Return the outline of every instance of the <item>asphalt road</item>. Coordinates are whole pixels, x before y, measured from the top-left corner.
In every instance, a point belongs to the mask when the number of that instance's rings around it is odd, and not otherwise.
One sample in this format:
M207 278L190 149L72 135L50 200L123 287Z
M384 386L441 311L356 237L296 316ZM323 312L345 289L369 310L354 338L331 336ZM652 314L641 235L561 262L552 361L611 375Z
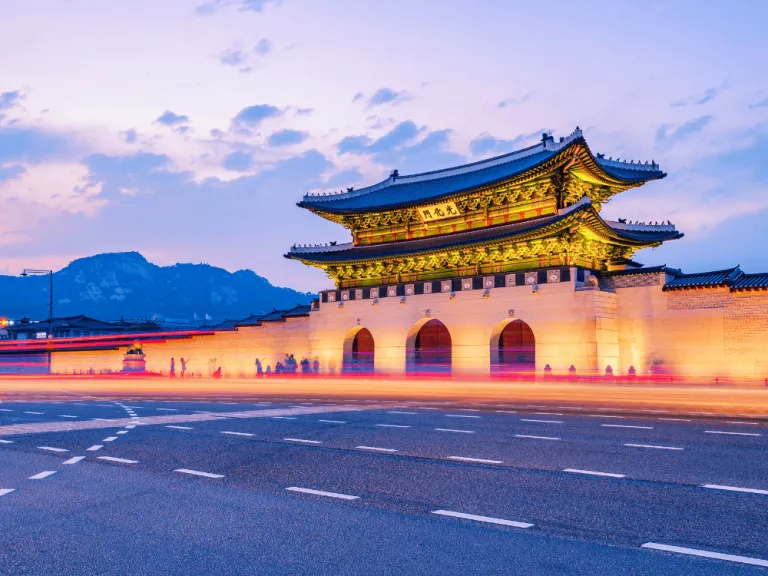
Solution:
M650 412L632 414L575 407L378 402L272 398L200 399L38 399L19 396L0 404L0 574L674 574L768 574L768 425L765 421Z

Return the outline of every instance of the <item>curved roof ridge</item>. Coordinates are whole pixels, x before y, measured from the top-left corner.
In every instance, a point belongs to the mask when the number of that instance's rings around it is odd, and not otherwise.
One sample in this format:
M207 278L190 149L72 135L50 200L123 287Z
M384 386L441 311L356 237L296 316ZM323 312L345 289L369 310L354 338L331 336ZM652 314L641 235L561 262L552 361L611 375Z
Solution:
M413 174L400 176L396 170L385 180L367 187L343 192L323 195L307 194L302 199L320 202L362 196L379 190L386 187L454 176L503 164L524 158L534 154L546 151L558 152L576 140L583 137L581 129L577 127L570 135L557 142L551 137L545 134L541 142L531 146L497 156L457 166Z

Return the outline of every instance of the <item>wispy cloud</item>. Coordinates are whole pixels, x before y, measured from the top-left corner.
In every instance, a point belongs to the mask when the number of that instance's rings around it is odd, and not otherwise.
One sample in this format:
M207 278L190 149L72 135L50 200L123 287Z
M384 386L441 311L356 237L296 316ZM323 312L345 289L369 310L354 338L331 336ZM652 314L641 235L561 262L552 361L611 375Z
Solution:
M195 13L200 16L206 16L214 14L223 8L234 7L241 11L262 12L269 4L279 4L283 0L212 0L199 5L195 9Z
M267 139L267 145L273 147L280 147L300 144L308 138L309 134L306 132L289 129L285 129L272 133Z
M405 91L397 91L390 88L382 87L375 92L366 100L366 108L370 108L386 104L396 105L403 102L410 100L411 96ZM358 92L353 99L353 103L364 98L363 92Z
M162 124L170 127L174 127L179 126L188 122L189 120L188 116L184 115L180 115L173 112L169 110L167 110L155 120L155 124L156 123Z
M17 90L13 91L9 91L0 93L0 110L7 110L12 108L18 105L22 101L23 97L21 91Z
M474 156L498 155L517 150L534 143L534 140L542 134L545 130L540 130L531 133L519 135L511 139L499 139L486 133L480 135L470 142L470 153Z
M237 133L246 134L250 133L261 124L264 120L278 116L281 112L280 109L274 106L265 104L259 104L243 108L232 120L230 126L231 131Z
M246 73L252 71L252 67L255 62L255 59L263 57L269 54L272 50L272 44L268 39L262 38L250 49L245 48L240 45L236 45L221 52L218 56L219 62L225 65L238 68L240 72Z
M668 148L679 142L688 138L702 131L713 119L712 115L707 115L691 120L679 125L671 125L667 124L659 127L656 134L656 142L663 148Z
M707 89L702 93L694 94L685 98L672 102L671 107L699 106L711 101L724 90L729 86L724 84L719 87L712 87Z
M523 96L519 98L508 98L498 102L497 107L500 108L504 108L521 105L529 100L532 94L528 93Z
M768 107L768 98L765 99L749 105L749 108L757 108Z
M131 143L135 143L137 140L137 131L134 129L130 129L120 133L123 134L125 138L125 142L131 144Z

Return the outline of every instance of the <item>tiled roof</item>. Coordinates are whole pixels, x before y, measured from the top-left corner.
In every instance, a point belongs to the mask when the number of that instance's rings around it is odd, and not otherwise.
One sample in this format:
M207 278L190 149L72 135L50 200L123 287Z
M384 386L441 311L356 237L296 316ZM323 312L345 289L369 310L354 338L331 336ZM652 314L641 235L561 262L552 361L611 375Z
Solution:
M732 286L734 282L743 274L737 265L733 268L722 270L692 274L683 274L679 275L665 284L663 290L674 290L692 288L717 287L723 287Z
M447 169L418 174L400 176L395 173L382 182L365 188L329 195L306 195L298 206L330 213L340 214L400 208L438 199L517 176L546 162L570 146L577 144L586 144L578 127L570 136L556 143L551 137L543 139L541 143L515 152L473 163ZM612 177L630 184L661 178L665 176L657 164L644 164L607 160L599 156L591 158L605 173Z
M270 312L264 315L251 315L247 318L243 320L233 322L233 327L252 326L257 326L264 322L268 322L283 321L287 318L308 316L311 309L311 305L298 305L293 308L285 310L274 309Z
M757 273L755 274L743 274L736 279L731 286L731 290L737 291L750 290L768 290L768 273Z
M587 196L578 202L554 215L460 232L417 239L355 246L351 243L334 246L332 250L321 247L317 249L310 247L293 249L284 257L320 263L364 260L444 250L455 247L491 242L532 233L571 217L581 212L585 212L587 218L592 219L594 225L601 226L607 231L616 236L640 244L648 244L682 237L681 233L665 225L661 231L651 226L642 231L615 229L598 216Z

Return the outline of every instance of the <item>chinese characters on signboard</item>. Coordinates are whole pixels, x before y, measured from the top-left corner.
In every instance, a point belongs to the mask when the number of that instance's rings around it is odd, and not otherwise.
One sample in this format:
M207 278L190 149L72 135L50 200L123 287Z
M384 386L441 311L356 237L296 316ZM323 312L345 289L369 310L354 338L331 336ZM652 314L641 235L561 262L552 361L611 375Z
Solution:
M450 201L432 205L419 207L417 210L420 218L424 223L447 218L460 216L460 213L455 203L455 202Z

